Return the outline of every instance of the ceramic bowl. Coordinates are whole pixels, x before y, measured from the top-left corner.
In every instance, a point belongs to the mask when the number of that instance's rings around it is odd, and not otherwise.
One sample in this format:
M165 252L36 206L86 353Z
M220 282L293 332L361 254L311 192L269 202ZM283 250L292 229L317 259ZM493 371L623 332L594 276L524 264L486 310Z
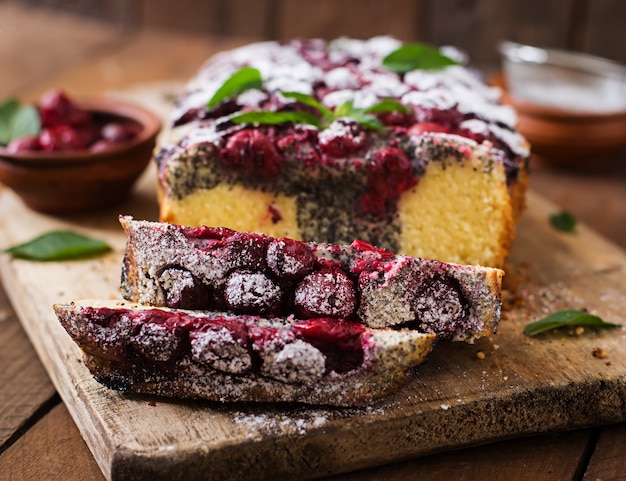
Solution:
M43 213L61 215L84 213L113 206L127 197L137 179L150 163L162 122L156 115L140 106L110 98L103 97L76 101L78 106L91 112L96 123L103 125L110 122L130 122L139 126L139 132L133 139L105 150L93 152L87 149L61 152L24 152L12 154L0 147L0 182L14 191L29 208Z
M603 170L614 162L618 154L626 145L626 67L608 60L579 53L550 49L542 49L504 41L499 47L503 57L503 74L497 81L504 90L503 100L513 106L518 112L518 130L529 140L533 154L550 164L560 167L588 170Z

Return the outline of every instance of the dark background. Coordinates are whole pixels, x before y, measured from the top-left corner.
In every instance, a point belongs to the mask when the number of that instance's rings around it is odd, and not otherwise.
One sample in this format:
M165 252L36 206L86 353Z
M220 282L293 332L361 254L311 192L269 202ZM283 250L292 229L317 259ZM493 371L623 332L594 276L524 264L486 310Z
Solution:
M497 42L504 39L541 46L578 50L626 63L626 1L620 0L0 0L6 2L71 12L114 25L127 32L146 27L216 35L249 37L255 39L285 39L295 37L320 37L329 39L344 35L364 38L379 34L391 34L405 41L422 41L440 45L455 45L466 50L475 65L486 70L495 69L498 64Z

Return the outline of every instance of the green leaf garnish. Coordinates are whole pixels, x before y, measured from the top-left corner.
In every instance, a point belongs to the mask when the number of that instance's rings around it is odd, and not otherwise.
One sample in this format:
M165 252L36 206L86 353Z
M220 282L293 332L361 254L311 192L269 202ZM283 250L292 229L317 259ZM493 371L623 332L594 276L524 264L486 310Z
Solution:
M563 210L563 211L551 215L549 219L552 226L561 231L570 233L574 232L577 224L577 220L572 214L567 211Z
M581 310L563 310L551 314L539 320L527 325L523 331L525 335L532 336L536 335L540 333L559 328L569 326L587 326L597 328L610 328L619 327L619 324L607 323L597 316Z
M397 101L388 97L387 99L384 99L370 107L365 110L366 113L381 113L394 112L411 113L411 109Z
M460 63L443 54L436 48L420 43L415 43L411 44L406 44L395 50L382 59L382 65L390 70L402 74L414 70L439 70L452 65L459 65Z
M255 124L262 124L275 125L289 122L309 124L318 127L322 126L321 125L320 119L313 114L302 111L250 111L239 114L235 114L229 119L236 124L242 124L246 123Z
M39 114L36 108L31 105L21 105L17 99L11 98L0 104L0 145L7 145L13 140L21 137L35 135L39 134L41 127L41 122Z
M333 112L325 106L310 95L292 91L284 92L281 91L281 95L287 98L292 98L297 101L304 104L312 107L318 110L321 114L323 118L327 120L333 118Z
M243 67L231 75L220 87L209 101L206 108L212 108L225 100L236 96L248 90L262 88L262 78L258 69L251 67Z
M14 257L28 260L47 261L72 259L90 256L103 253L109 251L111 248L106 242L67 230L58 230L43 234L27 242L5 249L4 252L10 254Z

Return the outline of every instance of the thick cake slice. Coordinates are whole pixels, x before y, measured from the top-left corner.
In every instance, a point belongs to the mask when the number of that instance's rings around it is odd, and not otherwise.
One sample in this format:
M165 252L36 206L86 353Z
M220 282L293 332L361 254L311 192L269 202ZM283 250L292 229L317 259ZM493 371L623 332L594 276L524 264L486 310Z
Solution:
M298 319L332 318L361 323L371 328L399 326L436 334L443 339L470 341L494 332L500 317L502 271L494 268L448 264L433 260L394 254L361 241L346 245L311 243L253 233L245 233L223 228L190 227L119 217L127 237L121 283L122 295L127 300L149 305L189 309L227 310L234 313L262 316L292 316Z
M435 336L410 330L370 329L360 324L333 319L318 318L299 321L289 318L261 318L253 316L156 308L118 301L102 301L84 300L53 306L58 318L69 334L84 352L86 365L97 380L106 386L127 393L137 393L186 398L199 398L217 401L296 402L341 406L363 406L392 393L411 380L414 367L423 362L431 349Z
M295 40L287 43L263 42L222 53L209 60L191 82L172 115L172 134L158 149L160 221L193 226L208 225L324 243L346 244L357 238L398 253L456 263L502 267L513 241L516 225L524 203L529 151L526 141L515 131L515 111L499 102L500 90L486 86L471 69L459 64L426 70L394 71L383 59L404 46L397 40L386 36L366 40L341 39L328 43L318 40ZM261 77L224 97L224 89L243 69L256 69Z

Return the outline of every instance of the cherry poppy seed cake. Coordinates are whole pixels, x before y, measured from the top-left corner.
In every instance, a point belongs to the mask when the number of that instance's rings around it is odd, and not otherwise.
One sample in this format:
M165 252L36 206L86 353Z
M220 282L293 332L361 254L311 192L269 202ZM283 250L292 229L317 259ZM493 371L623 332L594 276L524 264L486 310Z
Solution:
M513 240L516 224L523 206L527 181L528 145L515 129L516 119L513 109L500 103L500 90L486 86L474 71L463 65L458 52L415 44L404 44L387 36L367 40L339 39L328 43L320 40L296 40L284 43L262 42L212 56L189 83L173 112L171 135L157 150L160 221L191 226L216 226L314 242L349 245L356 238L394 252L448 262L502 267Z
M472 342L477 338L494 333L501 314L501 281L503 272L496 268L448 264L434 260L398 255L358 240L349 245L308 243L287 238L275 238L262 234L239 232L224 228L197 227L191 228L172 224L135 220L128 216L119 218L127 236L121 280L122 295L127 300L147 305L196 310L216 310L248 315L293 317L299 319L326 318L361 323L371 328L406 327L437 335L441 339Z
M99 383L121 392L222 401L293 402L339 406L368 405L399 390L411 380L437 340L470 342L495 332L501 314L501 269L459 265L396 254L358 240L349 245L320 244L214 227L188 227L121 216L120 221L128 237L122 266L121 291L125 300L79 300L53 306L58 319L83 352L86 366Z

